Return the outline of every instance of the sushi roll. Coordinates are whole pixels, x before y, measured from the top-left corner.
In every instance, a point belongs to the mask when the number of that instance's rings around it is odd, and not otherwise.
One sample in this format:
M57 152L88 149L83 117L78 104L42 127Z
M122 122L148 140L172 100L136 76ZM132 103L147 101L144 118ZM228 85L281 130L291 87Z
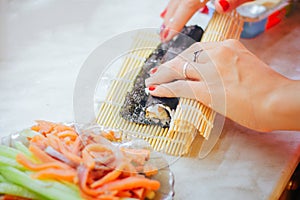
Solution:
M184 28L180 34L172 40L164 43L159 44L157 48L151 53L142 66L141 70L137 76L134 81L133 89L126 94L125 100L121 108L120 115L125 119L131 122L150 125L157 125L163 127L169 127L172 117L175 111L178 104L179 100L178 98L161 98L152 96L147 92L145 84L145 80L150 76L149 71L156 66L160 65L172 59L189 47L195 42L200 40L203 34L203 29L198 26L189 26Z

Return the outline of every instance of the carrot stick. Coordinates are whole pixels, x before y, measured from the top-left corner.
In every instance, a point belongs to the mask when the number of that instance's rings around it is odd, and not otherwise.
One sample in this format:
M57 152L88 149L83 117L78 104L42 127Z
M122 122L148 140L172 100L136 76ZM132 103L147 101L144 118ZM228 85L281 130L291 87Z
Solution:
M82 158L76 155L72 154L73 153L66 149L66 148L62 142L62 141L57 138L57 140L61 153L63 153L66 157L67 158L71 161L77 164L78 165L82 162Z
M48 169L41 170L33 174L32 175L33 178L44 179L56 179L62 181L64 181L73 182L73 181L76 176L76 171L72 169L67 170L63 169L48 168Z
M94 197L104 193L105 192L100 191L100 192L93 189L90 189L87 185L87 181L89 173L89 169L84 166L85 165L81 165L77 168L77 172L79 181L79 186L80 188L83 193L90 196L94 196Z
M92 188L96 188L101 186L109 182L116 180L122 173L122 171L118 169L116 169L106 174L105 176L91 184L90 187Z
M60 132L56 135L60 138L70 137L73 141L74 140L78 137L78 135L74 130L70 131L72 130L67 130L65 131Z
M73 142L72 152L73 154L78 155L79 155L79 153L81 146L82 142L81 144L81 137L77 137L74 143Z
M41 161L44 162L59 162L53 158L46 153L35 145L31 144L30 143L29 149L33 154L35 156Z
M39 132L45 135L49 133L53 130L54 126L55 126L54 123L42 120L36 120L36 123L37 121L39 128L40 126L39 131Z
M47 137L49 145L50 146L56 150L59 150L59 146L56 139L56 136L50 134L48 135L47 136Z
M125 197L132 197L132 195L130 191L126 190L124 191L119 191L116 196L124 198Z
M144 188L152 190L158 190L160 186L160 182L155 180L151 180L146 178L134 176L130 177L128 177L123 179L112 181L114 182L110 182L99 188L97 190L101 191L105 191L110 190L108 191L115 190L121 191L124 190L128 190L138 188Z
M61 124L55 124L54 130L58 132L69 131L75 131L72 127Z
M90 169L94 168L95 166L95 161L93 157L91 156L90 152L89 152L85 149L87 148L83 149L82 153L83 163Z
M30 161L27 157L22 154L18 154L16 157L16 161L22 165L26 168L34 171L43 170L49 168L69 169L72 169L69 166L58 161L54 162L50 162L46 163L36 164Z
M31 144L35 144L37 146L41 149L43 149L47 147L48 145L48 138L47 138L43 135L39 134L41 135L36 135L33 137L32 138L30 141Z

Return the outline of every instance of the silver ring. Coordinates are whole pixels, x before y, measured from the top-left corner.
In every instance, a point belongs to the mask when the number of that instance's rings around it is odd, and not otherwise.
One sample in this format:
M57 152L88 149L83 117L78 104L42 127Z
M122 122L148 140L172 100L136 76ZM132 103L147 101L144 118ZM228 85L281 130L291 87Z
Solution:
M174 18L170 18L169 21L170 22L172 23L174 20Z
M200 54L203 50L204 49L200 49L200 50L194 52L194 55L193 62L196 62Z
M188 62L185 62L184 66L183 67L183 75L185 79L188 79L186 72L187 72Z

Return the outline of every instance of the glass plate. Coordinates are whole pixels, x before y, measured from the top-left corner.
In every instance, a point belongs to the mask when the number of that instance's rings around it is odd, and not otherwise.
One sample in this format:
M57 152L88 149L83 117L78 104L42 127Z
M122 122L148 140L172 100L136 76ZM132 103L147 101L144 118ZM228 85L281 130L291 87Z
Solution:
M154 200L169 200L173 199L174 195L174 176L172 172L169 167L168 163L161 153L155 151L151 148L150 144L143 140L139 139L131 139L130 141L118 142L112 142L115 146L123 147L139 149L149 149L151 153L150 154L150 158L147 162L154 166L158 169L158 173L151 178L158 180L161 184L160 188L155 194ZM10 135L1 138L0 144L12 147L14 147L14 142L17 141L21 142L28 147L28 142L27 138L39 133L29 130L31 129L26 129L19 132L10 134ZM74 126L76 131L81 134L88 134L89 132L98 133L102 133L110 130L99 126L95 124L91 125L82 125L71 123L67 124L64 124L70 126ZM117 134L118 134L118 130L112 130Z

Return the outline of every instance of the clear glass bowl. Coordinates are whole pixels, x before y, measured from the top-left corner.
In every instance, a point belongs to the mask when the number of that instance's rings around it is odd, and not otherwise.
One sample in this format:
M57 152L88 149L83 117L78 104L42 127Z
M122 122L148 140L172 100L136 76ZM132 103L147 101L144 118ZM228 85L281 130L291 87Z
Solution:
M168 163L161 153L155 151L151 148L150 144L143 140L139 139L133 139L129 141L119 142L114 142L113 144L120 147L123 147L139 149L149 149L151 153L150 154L150 158L147 162L154 166L158 169L158 173L153 176L152 178L159 181L161 184L160 189L156 193L154 200L170 200L174 198L174 185L175 181L174 176L172 172L169 167ZM0 144L12 147L14 147L14 142L17 141L21 142L28 147L29 142L28 142L27 138L39 133L29 130L31 129L26 129L19 132L10 134L10 135L1 138ZM89 132L98 133L102 133L106 131L111 131L108 129L106 129L95 124L91 125L80 125L71 123L66 125L74 126L76 131L80 134L88 134ZM112 130L117 134L118 134L118 130Z

